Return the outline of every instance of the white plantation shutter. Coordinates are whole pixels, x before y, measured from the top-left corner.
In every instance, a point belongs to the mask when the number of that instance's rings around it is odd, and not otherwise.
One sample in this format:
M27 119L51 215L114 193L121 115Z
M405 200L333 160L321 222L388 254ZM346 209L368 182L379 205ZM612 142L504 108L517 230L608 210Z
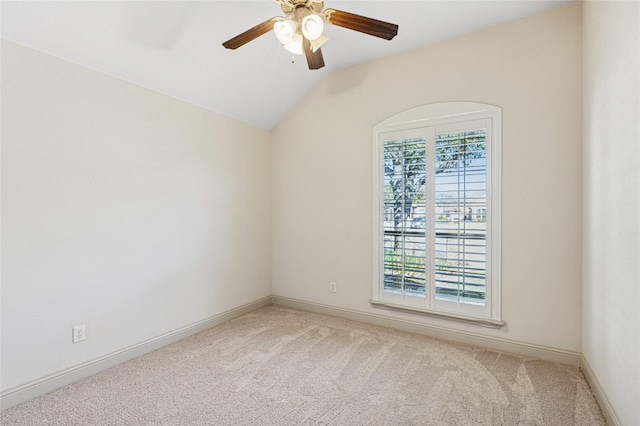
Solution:
M396 305L468 317L499 318L499 197L495 194L493 182L499 182L499 139L494 131L499 122L499 110L490 112L474 110L457 116L450 114L439 120L430 118L427 125L417 120L399 120L401 124L376 127L377 200L375 234L379 243L374 262L377 285L374 289L374 302L389 302Z
M434 267L433 274L435 306L442 309L479 314L483 312L487 302L486 294L487 260L487 233L486 222L487 200L487 133L490 141L491 125L490 120L476 120L435 127L434 132L434 213L433 217L434 249Z
M425 296L426 271L425 266L426 252L425 229L425 178L426 174L425 137L421 132L407 132L403 134L389 134L383 144L383 203L384 291L401 295L408 294L421 297Z

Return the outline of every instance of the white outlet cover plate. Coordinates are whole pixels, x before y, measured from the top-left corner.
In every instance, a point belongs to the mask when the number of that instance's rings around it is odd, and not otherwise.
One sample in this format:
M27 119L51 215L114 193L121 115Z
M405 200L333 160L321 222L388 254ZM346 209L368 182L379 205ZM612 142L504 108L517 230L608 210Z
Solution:
M72 342L75 343L81 342L85 340L85 325L79 325L81 326L76 326L72 328Z

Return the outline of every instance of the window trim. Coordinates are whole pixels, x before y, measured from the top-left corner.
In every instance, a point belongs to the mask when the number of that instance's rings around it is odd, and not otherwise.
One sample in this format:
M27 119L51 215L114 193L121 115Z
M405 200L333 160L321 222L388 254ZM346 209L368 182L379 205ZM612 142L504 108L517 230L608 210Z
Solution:
M394 115L377 124L373 130L373 169L374 183L373 206L373 284L371 305L375 307L411 312L465 321L491 327L503 327L501 304L501 129L501 108L493 105L473 102L443 102L416 107ZM487 143L488 158L487 177L487 191L492 199L487 207L487 232L490 249L490 267L487 271L490 278L487 288L489 309L486 315L472 315L428 307L418 307L410 303L405 304L392 300L385 300L383 292L383 274L382 270L383 260L383 217L382 198L383 178L382 167L383 151L382 134L425 128L426 131L437 126L452 124L479 119L491 119L491 136ZM429 299L433 283L430 278L426 284L425 299Z

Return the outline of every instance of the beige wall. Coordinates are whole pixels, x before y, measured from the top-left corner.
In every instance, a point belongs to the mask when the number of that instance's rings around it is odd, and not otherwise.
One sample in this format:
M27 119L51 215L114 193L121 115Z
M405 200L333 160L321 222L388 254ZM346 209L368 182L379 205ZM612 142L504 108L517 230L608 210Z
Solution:
M581 107L581 7L579 3L329 74L274 131L272 159L273 199L273 291L275 295L359 312L415 321L437 327L576 353L580 351L581 227ZM392 115L415 106L444 101L475 101L503 107L503 175L502 308L507 327L495 330L443 320L379 311L369 305L372 289L372 130L375 124ZM329 293L329 281L337 280L338 293Z
M602 2L586 1L584 6L584 213L582 353L622 425L640 425L640 263L640 2Z
M184 103L58 59L2 41L2 307L2 353L1 386L5 390L134 345L271 294L270 223L270 132ZM71 345L71 326L86 323L87 341Z

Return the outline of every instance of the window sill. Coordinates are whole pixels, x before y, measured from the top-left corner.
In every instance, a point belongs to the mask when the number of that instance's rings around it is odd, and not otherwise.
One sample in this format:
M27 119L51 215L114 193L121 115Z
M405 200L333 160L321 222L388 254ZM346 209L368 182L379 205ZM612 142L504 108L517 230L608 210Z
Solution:
M487 318L482 318L460 314L451 313L420 308L373 300L370 300L371 305L376 308L386 309L419 314L424 315L459 321L491 328L500 328L507 324L504 321Z

